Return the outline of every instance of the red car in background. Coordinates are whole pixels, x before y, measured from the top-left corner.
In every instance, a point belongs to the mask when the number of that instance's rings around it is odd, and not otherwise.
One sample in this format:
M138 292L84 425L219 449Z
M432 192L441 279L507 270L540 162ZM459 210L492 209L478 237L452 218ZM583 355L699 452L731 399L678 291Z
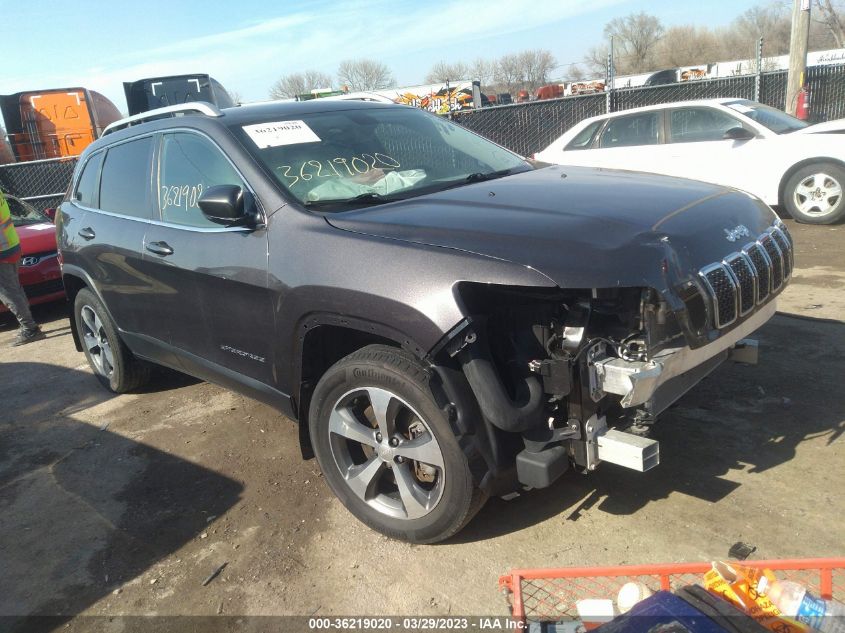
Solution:
M64 299L65 295L57 253L55 227L51 218L24 201L7 194L5 197L10 209L13 222L20 239L21 255L19 278L31 305ZM7 307L0 302L0 313L9 311Z

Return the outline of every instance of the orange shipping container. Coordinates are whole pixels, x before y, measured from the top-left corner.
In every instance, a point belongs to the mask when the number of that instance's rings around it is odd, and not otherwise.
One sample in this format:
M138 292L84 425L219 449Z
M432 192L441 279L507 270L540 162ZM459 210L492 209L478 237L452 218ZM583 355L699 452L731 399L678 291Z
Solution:
M82 88L67 88L24 92L0 97L0 108L7 126L7 132L12 149L18 161L38 160L78 155L101 134L104 127L122 117L112 102L99 93Z

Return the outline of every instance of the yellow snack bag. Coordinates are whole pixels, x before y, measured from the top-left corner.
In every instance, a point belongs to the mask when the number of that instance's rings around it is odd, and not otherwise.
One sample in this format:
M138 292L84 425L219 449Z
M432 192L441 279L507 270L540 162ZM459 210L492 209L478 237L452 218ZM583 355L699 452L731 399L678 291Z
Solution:
M767 569L754 568L720 561L712 563L712 569L704 575L704 585L706 589L733 604L775 633L807 633L811 630L801 623L783 615L768 597L761 595L757 590L759 580L765 576L771 584L776 578L772 571Z

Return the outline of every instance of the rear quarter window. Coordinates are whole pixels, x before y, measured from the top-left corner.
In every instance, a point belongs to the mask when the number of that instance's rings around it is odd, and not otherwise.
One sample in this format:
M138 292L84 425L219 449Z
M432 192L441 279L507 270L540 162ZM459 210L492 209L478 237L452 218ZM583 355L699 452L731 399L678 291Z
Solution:
M587 149L592 145L596 133L604 122L604 120L600 120L592 123L586 127L573 138L565 148L565 151Z
M83 167L73 197L81 206L92 208L96 208L98 203L98 186L100 171L105 153L100 152L91 155Z

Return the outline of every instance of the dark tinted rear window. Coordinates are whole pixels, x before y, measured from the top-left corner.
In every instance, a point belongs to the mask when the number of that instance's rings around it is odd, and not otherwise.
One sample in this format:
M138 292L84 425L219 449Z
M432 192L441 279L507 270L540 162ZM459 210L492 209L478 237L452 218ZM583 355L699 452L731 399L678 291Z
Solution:
M100 152L90 157L84 167L78 182L74 198L80 205L93 208L97 207L97 188L98 178L104 154L104 152Z
M99 205L101 210L147 219L151 218L150 203L150 170L152 143L152 137L145 137L114 146L108 150L102 172Z

